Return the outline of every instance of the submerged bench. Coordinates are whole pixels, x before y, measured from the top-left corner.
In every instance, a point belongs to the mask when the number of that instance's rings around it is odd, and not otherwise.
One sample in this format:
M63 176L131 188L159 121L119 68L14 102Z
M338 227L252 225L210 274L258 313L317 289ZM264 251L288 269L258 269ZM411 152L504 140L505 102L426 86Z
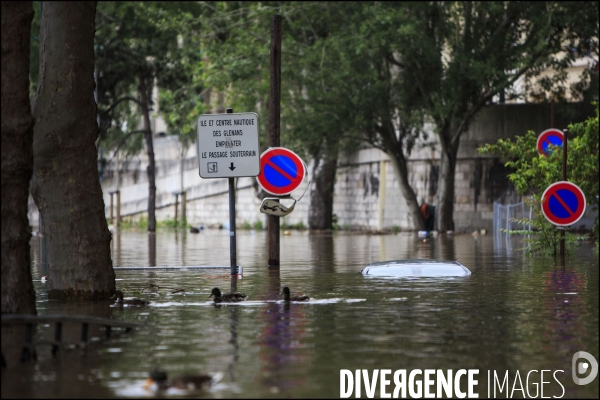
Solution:
M412 259L410 260L396 260L377 262L368 264L361 272L365 276L405 277L440 277L463 276L471 275L471 272L463 265L456 261L437 260L425 259Z
M88 340L89 325L97 325L105 327L105 336L110 339L113 327L125 328L126 332L143 325L139 323L119 321L112 319L81 315L60 315L62 314L46 315L12 314L1 314L1 326L16 325L26 325L25 338L25 344L21 353L21 362L30 360L33 355L34 359L36 354L32 352L33 342L33 325L41 323L55 323L55 329L54 340L49 343L52 345L52 354L56 356L62 344L62 331L63 323L81 323L81 342L86 344ZM3 365L5 362L4 357L2 357Z

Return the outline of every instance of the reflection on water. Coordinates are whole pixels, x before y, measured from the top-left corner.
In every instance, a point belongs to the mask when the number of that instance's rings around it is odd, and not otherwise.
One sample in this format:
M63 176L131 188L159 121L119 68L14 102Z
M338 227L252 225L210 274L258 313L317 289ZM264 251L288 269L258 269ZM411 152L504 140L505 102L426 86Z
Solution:
M39 238L32 238L33 274L39 314L60 313L83 314L144 323L143 327L132 333L116 332L110 340L104 340L100 329L90 328L90 336L95 336L88 349L64 349L56 359L51 357L49 346L38 345L38 362L25 364L16 362L23 331L2 329L2 350L9 366L2 371L2 397L131 397L152 396L141 388L150 370L160 367L173 376L189 373L224 372L224 378L205 397L340 397L339 369L480 369L478 394L487 398L487 370L525 374L531 370L564 370L558 379L565 388L565 397L598 397L598 385L576 386L571 379L571 356L577 351L586 351L598 358L598 261L593 245L586 244L560 268L553 259L528 259L516 250L520 242L499 250L491 236L443 235L423 241L414 234L382 235L361 235L297 232L281 237L281 269L267 268L267 232L239 231L237 240L238 264L244 267L244 278L231 280L228 269L196 270L116 270L119 289L149 288L135 295L151 301L150 306L115 308L109 302L71 303L48 301L40 276L47 275L41 262ZM144 232L124 231L114 236L111 249L114 266L168 266L229 265L229 235L223 230L205 230L198 234L163 230L152 236ZM369 262L410 258L458 260L473 272L470 277L401 279L364 277L359 272ZM247 293L249 299L243 303L214 305L208 297L213 286ZM311 297L310 302L285 304L280 295L282 285ZM65 343L78 342L79 329L64 328ZM37 327L36 340L52 339L51 327ZM560 386L547 383L543 395L561 395Z

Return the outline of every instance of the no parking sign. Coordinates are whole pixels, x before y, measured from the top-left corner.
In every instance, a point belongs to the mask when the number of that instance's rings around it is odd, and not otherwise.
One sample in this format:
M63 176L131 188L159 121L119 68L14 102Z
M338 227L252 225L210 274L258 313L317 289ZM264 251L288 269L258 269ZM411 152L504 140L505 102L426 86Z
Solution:
M538 137L537 141L536 146L540 155L547 156L551 151L551 147L548 146L552 145L558 147L562 146L564 141L564 133L557 129L547 129L541 133Z
M282 147L275 147L267 150L260 155L260 173L257 178L258 182L265 191L272 194L280 196L287 195L296 189L302 182L305 176L305 170L304 163L300 157L290 150Z
M557 226L568 226L573 224L579 220L584 214L586 207L586 200L582 190L576 185L567 181L559 181L549 186L544 192L542 196L542 212L548 221Z

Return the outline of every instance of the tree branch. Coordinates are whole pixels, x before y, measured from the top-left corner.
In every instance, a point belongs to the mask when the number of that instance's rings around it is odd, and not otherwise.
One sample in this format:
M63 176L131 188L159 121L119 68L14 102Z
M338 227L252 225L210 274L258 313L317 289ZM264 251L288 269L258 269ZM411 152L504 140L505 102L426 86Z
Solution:
M100 110L100 112L104 114L108 114L109 113L121 103L126 100L135 102L135 103L141 107L142 107L142 105L140 101L134 98L129 96L126 96L119 99L112 105L107 109L105 110Z
M112 162L112 160L116 155L120 148L126 141L130 137L135 134L142 133L146 133L146 130L135 130L137 131L133 131L126 134L119 143L115 150L114 149L113 156L106 162L108 163Z

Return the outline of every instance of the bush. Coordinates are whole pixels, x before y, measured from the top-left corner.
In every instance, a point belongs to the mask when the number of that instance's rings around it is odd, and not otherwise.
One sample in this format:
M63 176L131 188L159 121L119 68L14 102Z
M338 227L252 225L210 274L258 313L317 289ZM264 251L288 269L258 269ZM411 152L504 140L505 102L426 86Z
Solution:
M533 221L516 220L521 223L530 223L536 229L539 236L527 239L529 254L540 252L552 252L556 255L556 249L560 242L560 233L556 226L547 221L541 212L541 196L546 188L551 184L562 180L562 147L555 148L549 156L543 156L538 153L536 145L538 134L530 130L523 136L517 136L514 141L501 139L495 144L488 144L478 149L480 154L497 153L506 161L505 165L515 171L507 176L514 185L518 193L524 195L532 195L527 202L533 209L536 216ZM585 194L586 202L594 211L598 210L599 177L598 164L598 148L599 134L598 103L594 103L596 107L596 116L583 122L569 125L569 133L567 147L567 180L579 186ZM565 239L566 244L573 243L586 237L576 236L567 232ZM598 217L595 217L593 232L598 247ZM511 231L512 234L532 234L528 231Z

